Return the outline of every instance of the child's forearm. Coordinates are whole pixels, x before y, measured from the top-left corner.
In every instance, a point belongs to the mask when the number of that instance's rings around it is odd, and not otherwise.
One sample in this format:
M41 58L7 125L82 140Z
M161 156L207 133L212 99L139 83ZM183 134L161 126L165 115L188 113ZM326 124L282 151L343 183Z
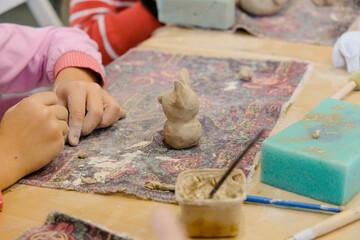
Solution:
M13 153L7 150L9 149L3 141L4 141L4 137L0 136L0 139L3 139L3 140L0 140L0 150L1 154L0 161L0 189L5 189L13 184L20 179L26 175L22 168L18 165L20 165L20 156L15 155L20 153Z

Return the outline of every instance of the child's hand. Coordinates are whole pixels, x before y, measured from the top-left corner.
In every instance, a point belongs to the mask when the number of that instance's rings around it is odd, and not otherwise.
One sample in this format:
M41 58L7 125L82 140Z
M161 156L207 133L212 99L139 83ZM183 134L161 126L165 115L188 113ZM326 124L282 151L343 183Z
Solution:
M26 175L39 169L46 165L54 158L59 155L63 148L68 131L67 119L68 115L67 109L57 104L57 99L55 94L51 92L42 92L24 99L7 111L1 120L0 129L0 162L1 166L0 171L0 189L7 187Z
M185 231L183 227L175 215L173 215L169 209L164 207L156 207L151 214L150 219L150 223L152 230L154 233L157 240L169 240L167 239L176 240L183 240L187 239Z
M342 67L346 64L348 73L352 73L360 69L359 56L360 58L360 31L350 31L342 34L335 44L333 49L332 58L334 67Z
M66 80L60 83L55 91L59 99L60 104L67 107L69 111L69 132L68 139L70 144L74 146L78 144L80 136L89 135L94 129L107 127L114 123L121 118L125 116L125 110L118 103L115 98L111 96L96 83L84 81L68 81Z

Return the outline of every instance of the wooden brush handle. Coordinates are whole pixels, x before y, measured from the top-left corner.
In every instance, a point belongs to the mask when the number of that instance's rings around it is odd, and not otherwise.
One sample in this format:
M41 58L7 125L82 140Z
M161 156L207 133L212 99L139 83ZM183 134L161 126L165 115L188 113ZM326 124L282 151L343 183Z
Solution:
M357 207L353 208L352 208L345 211L332 216L325 220L319 223L313 227L312 228L313 231L316 236L320 236L327 233L339 228L350 223L359 219L360 217L360 206Z
M302 231L294 235L290 238L288 239L295 240L310 240L330 232L339 228L343 226L359 219L360 217L360 206L357 207L353 208L352 208L332 216L325 220L319 223L312 227L305 229Z
M357 85L355 81L349 81L346 85L331 97L331 98L341 100L357 87Z

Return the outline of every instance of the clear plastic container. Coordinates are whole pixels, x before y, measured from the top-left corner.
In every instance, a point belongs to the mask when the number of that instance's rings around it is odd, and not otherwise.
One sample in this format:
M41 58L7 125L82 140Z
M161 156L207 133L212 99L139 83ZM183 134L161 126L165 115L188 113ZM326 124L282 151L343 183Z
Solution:
M232 237L238 234L241 221L241 208L246 195L246 178L244 173L239 169L234 170L214 195L212 199L207 199L207 196L215 184L225 172L225 170L219 169L195 169L182 172L178 176L175 188L175 196L181 208L181 219L190 237Z

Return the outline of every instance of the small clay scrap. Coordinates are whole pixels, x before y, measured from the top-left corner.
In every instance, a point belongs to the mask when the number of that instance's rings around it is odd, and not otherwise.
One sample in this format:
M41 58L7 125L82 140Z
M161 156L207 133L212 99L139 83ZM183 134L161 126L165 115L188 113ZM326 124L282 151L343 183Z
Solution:
M82 183L91 183L89 184L97 183L96 179L95 179L91 177L83 177L82 178L81 177Z
M149 189L152 190L171 191L175 191L175 185L167 184L156 181L147 181L144 186Z
M285 5L287 2L287 0L236 0L236 5L241 9L251 14L259 16L271 15L276 13L280 11Z
M351 1L349 0L312 0L315 5L320 6L331 6L335 4L336 3L345 3Z
M78 155L79 160L80 159L84 159L88 157L87 153L81 153L79 154Z
M247 66L241 66L239 72L239 76L241 80L246 81L251 81L253 76L253 72L251 68Z
M335 2L335 0L312 0L315 5L320 6L330 6L334 4Z
M126 107L121 105L120 106L120 119L122 119L126 117Z
M168 91L162 94L158 97L158 101L162 104L163 111L167 119L164 125L163 134L167 144L176 149L188 148L198 144L202 135L202 128L197 115L199 108L199 101L195 92L191 89L190 84L189 72L184 67L179 74L179 79L174 82L174 89Z
M312 134L312 138L316 139L320 138L320 136L321 130L315 130Z

